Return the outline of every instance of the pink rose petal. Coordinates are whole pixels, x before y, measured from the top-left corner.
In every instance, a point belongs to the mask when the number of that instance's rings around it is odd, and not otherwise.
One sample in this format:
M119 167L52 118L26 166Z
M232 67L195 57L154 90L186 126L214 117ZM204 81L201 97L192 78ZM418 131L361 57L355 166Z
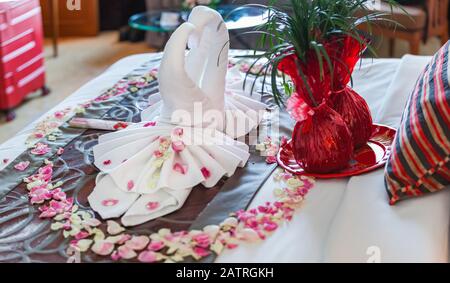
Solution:
M205 179L207 179L211 176L211 172L205 167L202 167L201 169L202 175L203 175Z
M176 141L172 142L172 148L176 154L177 153L178 153L184 150L185 149L185 145L183 141Z
M64 148L60 147L59 149L58 147L57 154L58 155L62 155L64 152Z
M21 162L14 166L15 169L19 171L24 171L29 167L30 163L29 161L24 161L26 162Z
M156 209L160 206L160 203L158 202L149 202L148 204L147 202L146 208L151 211L155 210Z
M117 261L121 259L121 256L120 256L118 251L114 251L111 255L111 258L113 261Z
M117 243L118 244L122 245L123 244L132 238L132 236L128 234L123 234Z
M31 154L36 155L43 155L47 154L51 150L48 146L48 145L41 143L37 143L34 148L34 149L31 150Z
M103 206L104 206L108 207L117 205L119 202L118 200L114 199L108 199L104 200L101 202Z
M121 225L114 221L110 220L108 220L107 223L107 230L108 234L113 235L117 235L124 231L125 230Z
M65 114L63 111L58 111L54 113L55 118L60 119L64 118Z
M137 253L132 249L125 245L124 246L120 246L117 251L119 256L124 259L131 259L136 257L137 255Z
M152 121L153 122L149 122L145 124L144 123L144 127L152 127L156 126L156 122Z
M274 222L269 222L271 221L264 223L264 230L270 232L271 232L277 229L278 227L278 225Z
M184 132L183 128L175 128L173 131L173 135L177 136L181 136L185 133Z
M164 242L162 241L153 241L149 244L148 249L149 250L154 251L158 251L164 248L165 246Z
M211 240L208 234L206 233L201 233L192 237L192 240L197 244L195 245L202 248L206 248L205 249L209 247L211 243Z
M210 252L206 249L200 247L196 247L193 249L195 254L201 257L206 257L210 255Z
M103 160L103 165L107 166L111 165L112 161L111 163L111 160L105 160L104 162Z
M277 163L277 161L276 156L268 156L266 159L266 163L271 164Z
M138 259L140 262L147 263L152 263L157 262L157 254L155 252L151 251L144 251L139 254Z
M95 253L99 255L104 256L108 255L112 253L114 249L114 244L109 242L103 241L97 241L91 248L91 250Z
M130 191L134 188L135 185L133 180L129 180L131 181L128 181L127 186L127 190Z
M159 158L163 157L163 154L160 150L156 150L153 154L156 158Z
M3 162L5 164L7 164L9 161L9 159L3 159L2 163Z
M173 170L181 174L185 175L187 173L187 169L188 169L187 165L182 164L178 163L177 163L173 166Z
M88 232L84 231L80 231L79 233L75 235L75 239L78 240L84 239L90 236Z
M148 244L150 240L149 239L147 236L132 236L132 238L126 242L125 241L125 246L126 246L131 249L136 250L143 250Z

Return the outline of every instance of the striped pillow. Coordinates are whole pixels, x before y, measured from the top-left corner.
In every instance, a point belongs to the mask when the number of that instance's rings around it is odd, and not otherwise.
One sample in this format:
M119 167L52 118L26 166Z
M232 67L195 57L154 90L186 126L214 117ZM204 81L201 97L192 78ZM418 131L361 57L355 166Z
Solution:
M447 42L434 56L419 78L414 90L407 103L400 127L395 138L390 158L386 167L385 180L391 206L400 200L440 190L450 184L450 105L449 66L449 42Z

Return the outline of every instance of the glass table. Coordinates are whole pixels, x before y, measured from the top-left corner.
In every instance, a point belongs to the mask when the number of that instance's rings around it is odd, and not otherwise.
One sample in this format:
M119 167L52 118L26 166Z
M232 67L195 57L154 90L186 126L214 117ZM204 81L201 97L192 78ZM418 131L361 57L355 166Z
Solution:
M224 5L220 5L216 10L221 14L231 35L244 46L248 49L251 49L249 45L245 41L239 34L238 30L254 28L267 22L268 14L269 14L268 10L262 7L252 6ZM132 28L145 31L149 31L163 34L165 38L165 43L169 38L171 33L180 25L188 19L189 11L171 10L157 10L133 15L129 20L129 26ZM161 17L163 13L178 13L178 23L173 25L163 25L161 22Z

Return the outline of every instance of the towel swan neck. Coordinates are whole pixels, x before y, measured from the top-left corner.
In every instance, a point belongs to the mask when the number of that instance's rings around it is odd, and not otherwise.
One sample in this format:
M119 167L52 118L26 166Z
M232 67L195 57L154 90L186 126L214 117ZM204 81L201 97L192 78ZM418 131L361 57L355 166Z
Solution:
M178 125L207 127L212 125L219 130L224 130L224 121L225 87L228 61L229 39L228 32L220 14L213 10L199 6L192 11L188 21L180 26L172 35L166 46L159 71L159 77L160 93L163 103L161 111L161 117L163 121L170 122ZM214 115L208 116L218 116L204 122L204 117L193 117L196 104L201 105L201 115L214 109ZM185 48L187 44L190 48L186 56Z

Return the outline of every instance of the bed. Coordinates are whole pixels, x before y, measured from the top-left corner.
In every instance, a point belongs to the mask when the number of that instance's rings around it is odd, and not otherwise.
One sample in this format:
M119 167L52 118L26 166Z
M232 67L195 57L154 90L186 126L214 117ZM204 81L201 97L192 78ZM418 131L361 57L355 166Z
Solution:
M266 240L261 242L241 245L238 249L226 251L217 258L215 262L448 262L449 223L450 217L450 191L446 190L419 198L402 202L390 207L384 186L383 169L377 171L348 179L319 180L308 195L304 204L297 212L292 221L285 224ZM431 58L407 55L400 59L363 59L353 75L354 87L368 102L375 122L395 127L399 125L404 106L418 76ZM161 53L135 55L123 59L112 66L103 74L85 85L47 113L42 116L40 120L44 119L48 114L97 96L124 76L150 58L159 58ZM0 146L0 160L13 160L27 149L25 141L32 132L37 120ZM269 177L250 204L251 208L273 199L273 178ZM9 162L2 162L0 166L0 170L7 166ZM2 248L1 231L0 233L0 251Z

